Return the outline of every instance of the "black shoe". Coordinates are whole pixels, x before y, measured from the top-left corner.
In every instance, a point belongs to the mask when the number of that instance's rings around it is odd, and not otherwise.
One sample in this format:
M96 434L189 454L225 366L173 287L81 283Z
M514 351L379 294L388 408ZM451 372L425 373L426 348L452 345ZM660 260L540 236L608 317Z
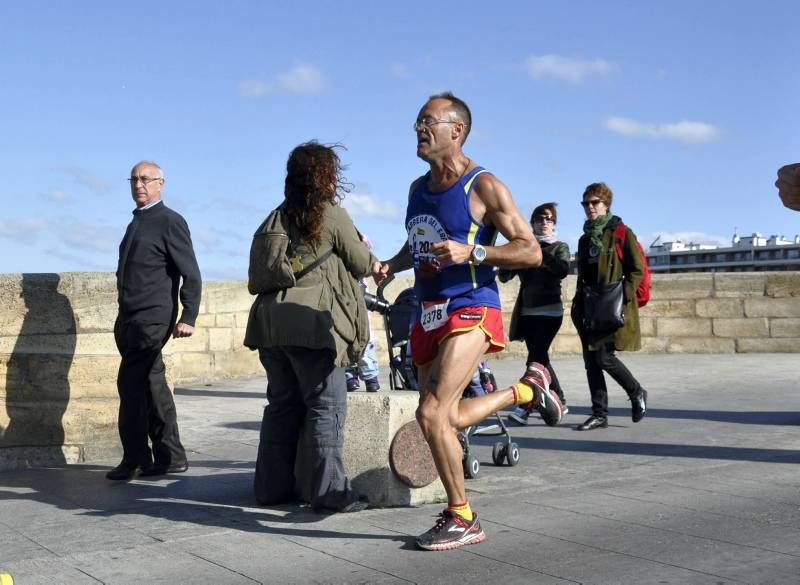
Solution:
M584 431L591 430L598 428L607 428L608 424L606 417L592 415L582 424L577 426L576 430L580 431Z
M367 496L362 494L354 497L352 501L340 507L312 506L313 512L320 514L349 513L353 513L362 511L369 507L369 502Z
M647 391L642 388L635 394L631 397L632 409L632 422L637 423L643 419L646 414L647 408L646 409Z
M162 475L170 473L180 473L188 471L188 462L186 461L174 463L168 465L162 464L154 464L150 466L142 468L140 475L145 477Z
M136 473L138 466L135 464L131 464L125 461L124 461L106 473L106 478L110 480L121 481L127 481L133 479Z

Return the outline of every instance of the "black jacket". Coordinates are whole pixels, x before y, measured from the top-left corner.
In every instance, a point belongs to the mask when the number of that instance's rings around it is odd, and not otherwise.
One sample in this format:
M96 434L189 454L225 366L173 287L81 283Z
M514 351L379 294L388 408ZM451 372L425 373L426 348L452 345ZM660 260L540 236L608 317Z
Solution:
M135 210L119 248L117 279L119 313L121 320L174 325L178 312L177 302L179 294L183 310L180 321L188 325L194 326L199 310L201 295L201 276L192 245L189 229L183 217L160 202L147 210Z

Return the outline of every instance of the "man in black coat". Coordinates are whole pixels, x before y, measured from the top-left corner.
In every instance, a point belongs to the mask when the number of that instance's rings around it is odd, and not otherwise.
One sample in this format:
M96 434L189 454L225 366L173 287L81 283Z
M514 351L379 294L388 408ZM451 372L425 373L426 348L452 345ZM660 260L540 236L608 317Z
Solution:
M143 161L133 167L130 178L132 196L137 206L120 245L117 278L119 312L114 328L115 340L121 356L117 385L120 398L119 431L123 449L123 459L119 465L107 473L106 478L113 480L129 480L139 471L141 475L159 475L186 471L189 467L185 451L180 441L174 400L165 378L165 368L161 352L169 337L188 337L193 334L201 297L201 279L187 224L182 216L166 207L160 198L164 182L163 170L155 163ZM178 296L184 311L178 321Z

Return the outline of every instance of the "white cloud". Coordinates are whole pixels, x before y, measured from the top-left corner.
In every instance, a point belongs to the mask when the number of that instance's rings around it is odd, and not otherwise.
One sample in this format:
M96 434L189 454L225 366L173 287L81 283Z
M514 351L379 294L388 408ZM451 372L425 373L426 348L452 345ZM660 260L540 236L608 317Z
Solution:
M408 79L410 76L410 72L409 68L406 64L400 63L395 63L391 65L391 71L394 76L401 79Z
M627 137L675 140L687 144L699 144L709 142L717 139L721 133L719 128L709 123L694 121L681 121L673 123L652 123L642 122L628 118L612 116L606 119L605 124L606 129Z
M124 229L121 231L100 223L91 223L73 218L62 218L52 222L52 228L68 249L102 253L107 255L116 257L119 244L124 234Z
M99 194L106 194L111 192L112 186L110 182L102 178L93 172L83 168L74 166L66 166L59 169L59 170L71 177L77 183L85 187L90 191Z
M50 201L62 203L68 202L72 200L72 196L67 192L63 190L58 189L54 189L44 194L44 198Z
M581 83L587 76L594 75L604 76L614 72L620 68L615 63L598 58L592 59L578 59L551 54L538 56L534 55L528 57L525 62L525 66L529 74L535 79L551 78L575 84Z
M373 194L356 192L351 192L345 196L342 204L353 217L362 216L378 218L388 220L394 220L399 218L399 210L396 205Z
M240 96L247 99L256 99L275 94L310 95L323 93L327 86L327 80L322 70L312 65L297 62L291 69L278 75L276 79L268 81L254 79L240 82L239 87Z
M4 237L19 242L30 243L36 241L41 233L47 226L47 221L42 219L19 219L17 220L0 220L0 237Z

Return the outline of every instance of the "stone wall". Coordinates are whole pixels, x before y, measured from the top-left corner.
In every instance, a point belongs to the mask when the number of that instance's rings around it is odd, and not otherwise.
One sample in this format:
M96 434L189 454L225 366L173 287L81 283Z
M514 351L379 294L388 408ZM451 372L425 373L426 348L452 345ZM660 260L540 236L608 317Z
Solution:
M697 273L652 275L651 301L640 311L643 351L649 353L703 353L800 352L800 272L755 272L751 273ZM570 304L575 292L576 276L570 275L564 282L562 299L565 307L565 319L551 351L553 355L580 353L580 341L569 317ZM517 294L519 280L515 280L500 286L506 332ZM386 355L386 336L382 318L373 314L372 322L380 357ZM413 283L410 277L402 277L388 285L385 295L390 300ZM519 358L527 354L523 342L510 342L501 356ZM386 363L385 356L380 361Z
M68 273L60 274L0 274L0 469L28 465L84 461L115 455L120 451L116 427L117 411L116 374L119 362L112 331L117 308L114 274L105 273ZM700 274L653 275L652 302L641 312L644 351L677 353L766 352L800 352L800 272ZM195 336L169 342L164 353L171 383L264 373L255 353L241 347L252 297L241 282L205 282ZM581 350L575 331L567 317L554 345L554 353L575 353ZM381 315L371 315L381 364L387 364L386 341ZM517 288L516 280L501 287L506 322L513 307ZM412 281L406 276L390 284L385 295L391 300ZM524 344L514 341L503 355L518 358L524 355ZM563 299L567 308L574 291L574 277L567 277Z

